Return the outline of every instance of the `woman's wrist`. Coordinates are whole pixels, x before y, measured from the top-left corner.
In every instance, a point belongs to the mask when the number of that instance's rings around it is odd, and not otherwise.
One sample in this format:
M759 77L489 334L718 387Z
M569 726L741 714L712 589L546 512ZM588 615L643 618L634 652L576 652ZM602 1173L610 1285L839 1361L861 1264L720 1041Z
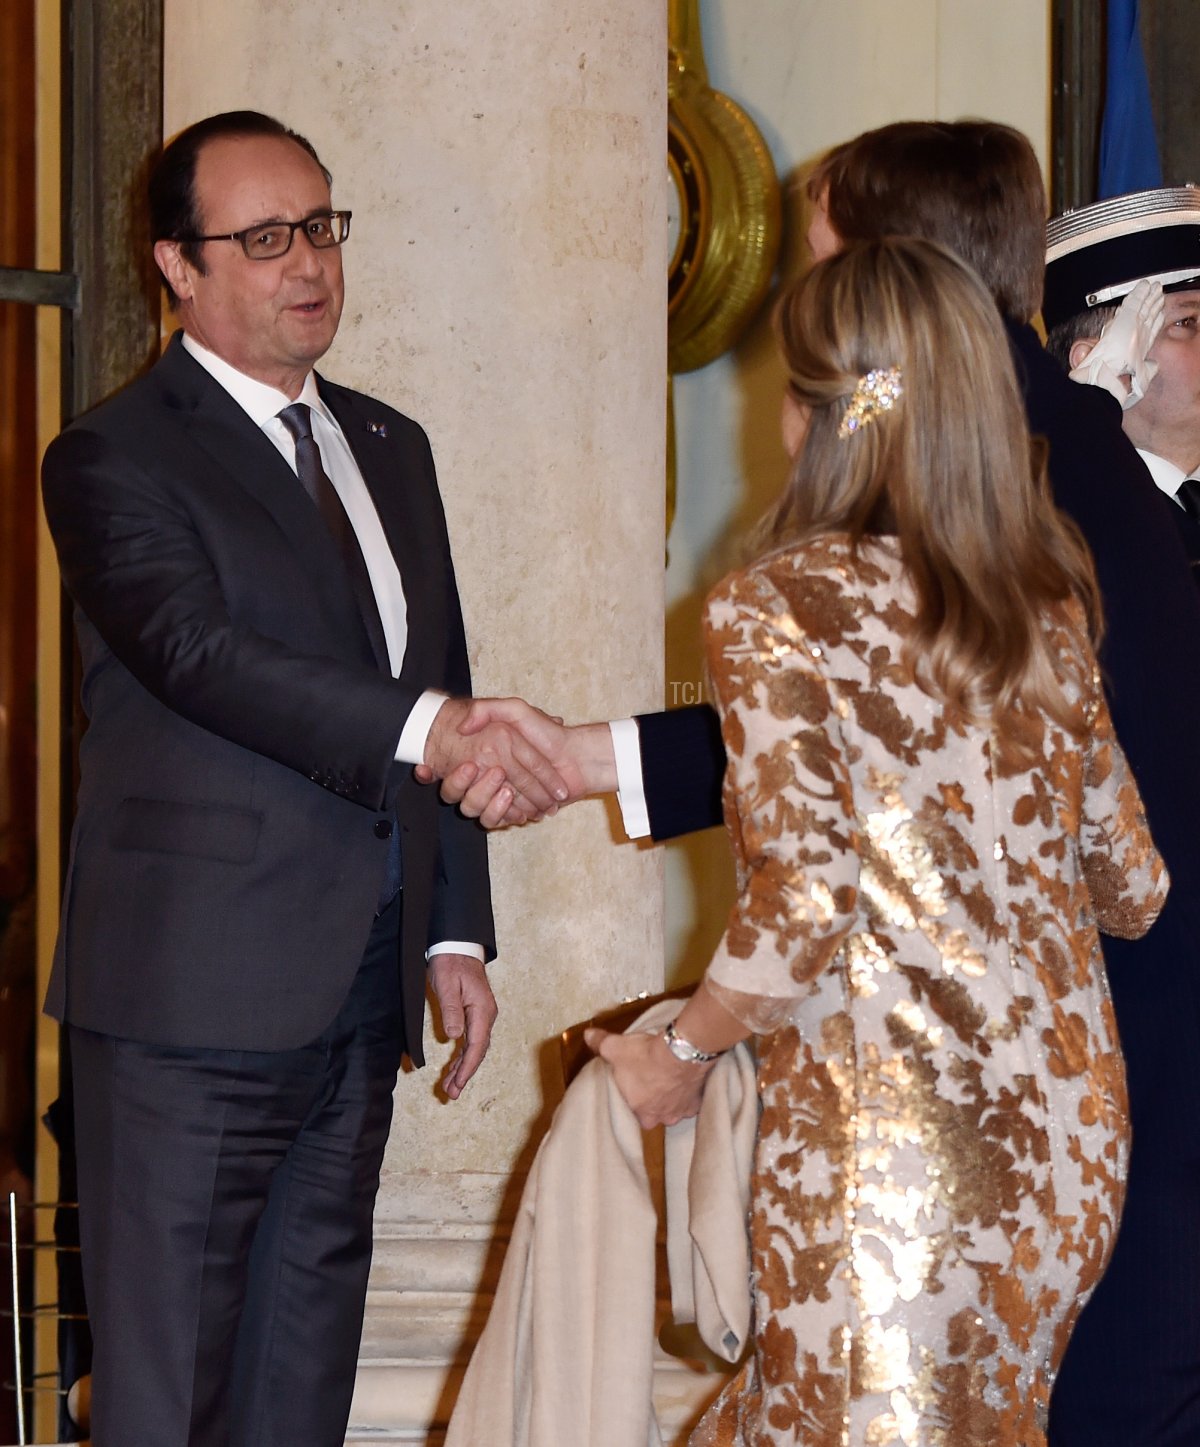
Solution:
M676 1033L697 1050L705 1054L720 1055L747 1038L752 1032L726 1009L710 991L706 981L702 980L694 993L686 1002L675 1018L674 1025Z
M682 1063L690 1065L710 1065L726 1052L722 1049L714 1050L702 1050L677 1031L675 1021L670 1021L662 1033L662 1037L672 1055Z

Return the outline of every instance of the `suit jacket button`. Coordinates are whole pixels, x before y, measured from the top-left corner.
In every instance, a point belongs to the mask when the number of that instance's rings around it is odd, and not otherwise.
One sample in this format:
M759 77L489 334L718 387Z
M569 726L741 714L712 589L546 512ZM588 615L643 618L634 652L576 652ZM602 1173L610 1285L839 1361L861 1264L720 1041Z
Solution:
M393 828L391 821L380 819L374 825L374 832L377 838L382 840L390 838Z

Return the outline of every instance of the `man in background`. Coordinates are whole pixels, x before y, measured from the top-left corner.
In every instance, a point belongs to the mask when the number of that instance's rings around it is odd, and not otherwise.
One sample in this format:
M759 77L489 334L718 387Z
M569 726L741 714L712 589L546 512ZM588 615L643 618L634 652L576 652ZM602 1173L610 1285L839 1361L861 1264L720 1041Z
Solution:
M1123 299L1138 285L1157 284L1164 289L1164 324L1147 356L1151 378L1134 406L1126 394L1123 426L1162 495L1175 503L1169 511L1195 567L1200 561L1200 190L1195 185L1133 193L1070 212L1049 223L1045 307L1048 351L1075 377L1100 379L1121 396L1125 379L1113 379L1100 333L1109 328Z

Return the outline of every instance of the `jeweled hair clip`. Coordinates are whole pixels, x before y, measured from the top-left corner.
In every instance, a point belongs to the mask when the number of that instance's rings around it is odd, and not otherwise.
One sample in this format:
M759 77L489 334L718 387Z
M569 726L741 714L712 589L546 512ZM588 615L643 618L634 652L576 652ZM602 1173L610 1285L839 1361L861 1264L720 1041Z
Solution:
M897 366L885 369L873 369L860 378L844 412L838 431L838 438L847 438L875 420L879 416L894 409L897 400L902 394L901 371Z

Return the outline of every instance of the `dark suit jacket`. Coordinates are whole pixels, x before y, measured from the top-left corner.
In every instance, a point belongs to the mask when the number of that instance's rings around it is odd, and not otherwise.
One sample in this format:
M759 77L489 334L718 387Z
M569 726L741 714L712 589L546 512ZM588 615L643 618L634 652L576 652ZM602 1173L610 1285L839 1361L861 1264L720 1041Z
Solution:
M43 498L67 588L76 603L88 727L80 750L81 784L48 1010L59 1019L94 1031L165 1044L267 1050L297 1047L318 1035L336 1015L360 961L380 891L389 819L398 817L404 868L402 966L407 1051L420 1063L426 947L442 938L477 941L494 953L484 836L393 761L396 743L410 708L426 687L464 695L470 686L460 609L430 449L418 424L382 404L322 380L321 393L348 438L404 579L410 634L402 675L394 680L377 665L336 542L273 444L176 339L150 373L68 428L49 448L43 467Z
M1108 626L1100 657L1116 729L1137 778L1154 836L1172 875L1172 887L1161 917L1143 941L1105 939L1105 954L1127 1062L1135 1134L1143 1159L1157 1147L1200 1149L1200 1116L1177 1106L1192 1090L1194 1043L1200 1043L1200 822L1200 602L1179 537L1187 533L1194 559L1200 559L1200 530L1159 492L1122 430L1120 405L1103 390L1073 383L1042 347L1032 328L1009 324L1010 341L1032 431L1048 439L1050 479L1055 501L1078 524L1095 558ZM705 706L638 718L651 833L659 841L721 822L719 791L725 760L714 713Z

